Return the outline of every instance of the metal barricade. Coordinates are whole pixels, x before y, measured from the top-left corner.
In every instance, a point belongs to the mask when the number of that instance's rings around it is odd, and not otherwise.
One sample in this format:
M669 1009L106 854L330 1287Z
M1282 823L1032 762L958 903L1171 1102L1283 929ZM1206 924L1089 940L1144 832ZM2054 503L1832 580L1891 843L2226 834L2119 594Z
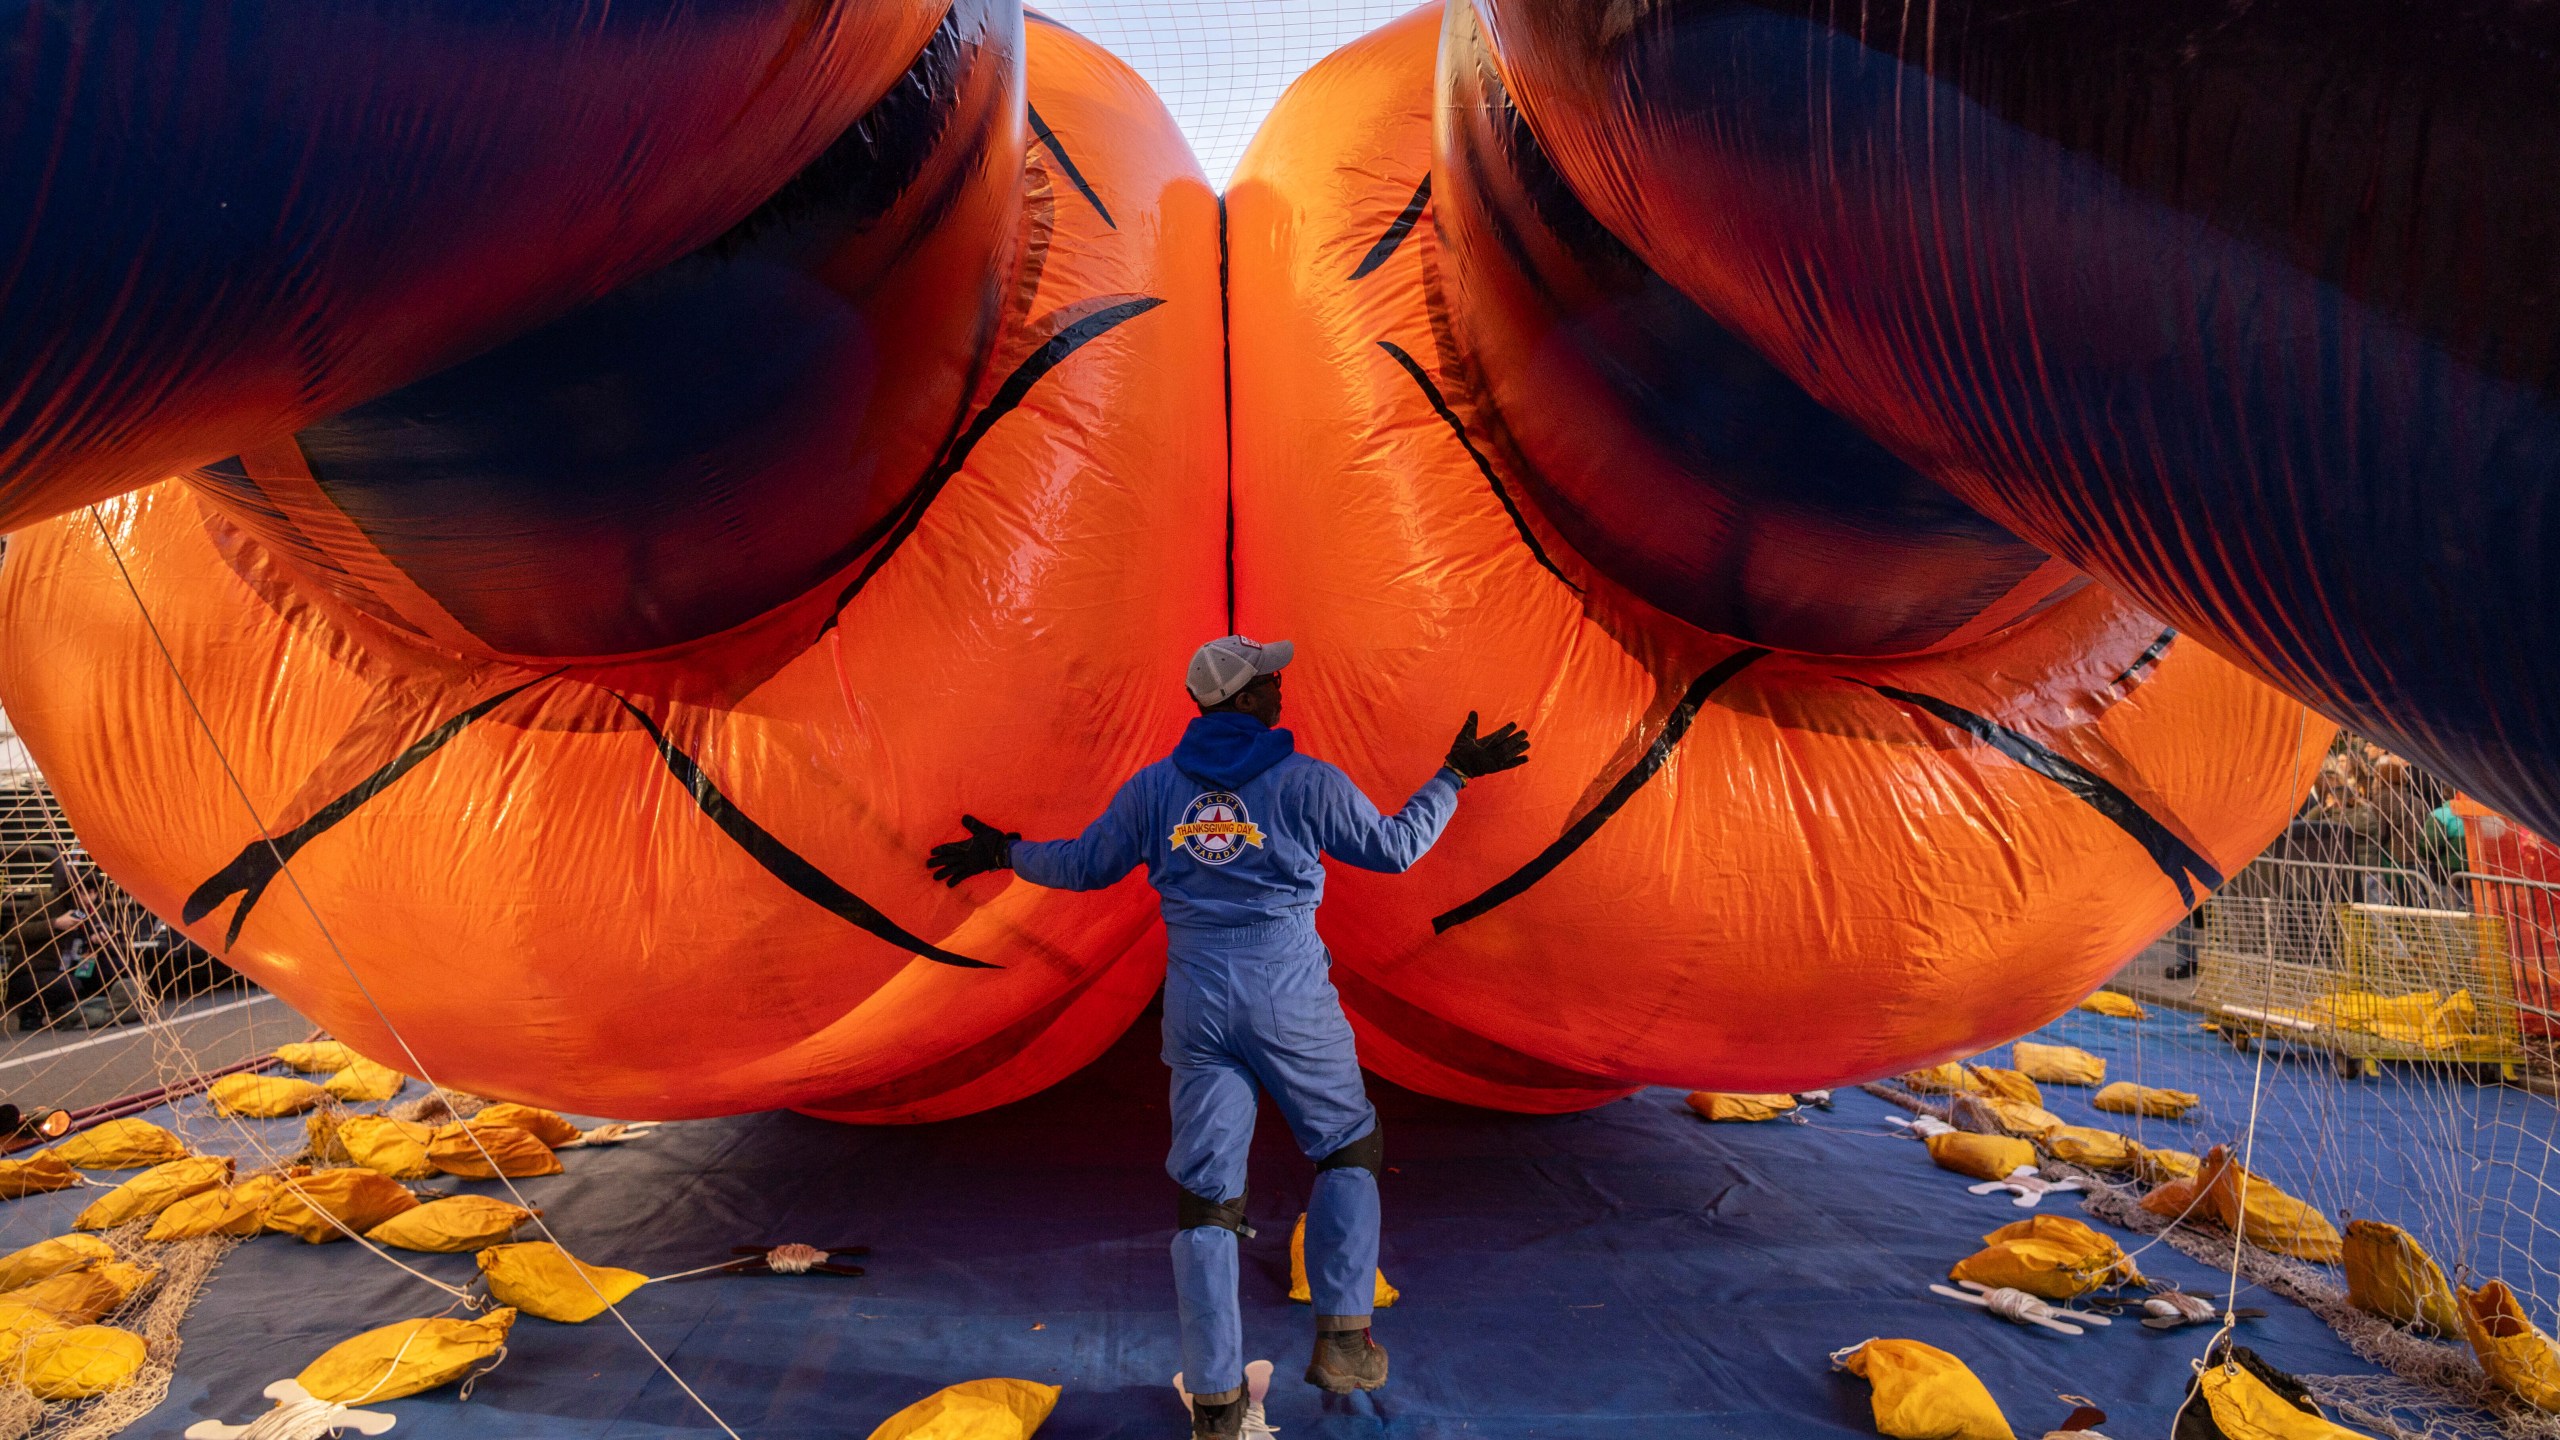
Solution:
M2517 927L2501 909L2404 902L2461 898L2459 893L2411 870L2262 859L2206 906L2195 999L2236 1043L2275 1041L2327 1051L2349 1072L2373 1074L2382 1062L2426 1061L2495 1067L2512 1080L2524 1058L2525 1018L2549 1013L2534 999L2519 1005L2521 966L2512 937ZM2560 895L2552 895L2545 918L2560 920ZM2547 987L2548 974L2536 963L2533 983Z

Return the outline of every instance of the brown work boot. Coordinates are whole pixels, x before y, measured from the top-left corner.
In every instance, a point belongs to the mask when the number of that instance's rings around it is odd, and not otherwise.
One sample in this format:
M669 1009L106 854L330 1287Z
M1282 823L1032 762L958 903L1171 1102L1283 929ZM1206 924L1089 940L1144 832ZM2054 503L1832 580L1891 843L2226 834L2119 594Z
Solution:
M1317 1333L1313 1354L1305 1379L1309 1383L1336 1394L1378 1389L1385 1383L1388 1373L1388 1351L1374 1340L1368 1327L1346 1330L1322 1330Z
M1193 1440L1243 1440L1248 1403L1246 1397L1239 1393L1232 1399L1219 1404L1192 1398L1191 1405Z

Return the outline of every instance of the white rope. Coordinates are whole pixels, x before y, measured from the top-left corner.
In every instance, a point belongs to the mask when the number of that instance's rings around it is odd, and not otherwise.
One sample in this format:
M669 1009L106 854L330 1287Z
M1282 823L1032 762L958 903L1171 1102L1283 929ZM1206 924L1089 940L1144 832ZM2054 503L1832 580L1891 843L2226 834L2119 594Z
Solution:
M219 740L133 580L113 536L95 505L90 505L89 514L190 712L284 879L360 995L410 1061L412 1072L431 1087L442 1088L353 966L305 890ZM582 1266L573 1269L630 1337L730 1440L744 1440L710 1403L696 1391L638 1331ZM532 1211L533 1224L555 1245L560 1244L538 1208L530 1204L468 1125L461 1128L520 1207ZM430 1281L449 1292L453 1287Z
M815 1265L826 1262L829 1252L805 1244L786 1243L766 1252L765 1262L775 1273L793 1275L805 1274Z

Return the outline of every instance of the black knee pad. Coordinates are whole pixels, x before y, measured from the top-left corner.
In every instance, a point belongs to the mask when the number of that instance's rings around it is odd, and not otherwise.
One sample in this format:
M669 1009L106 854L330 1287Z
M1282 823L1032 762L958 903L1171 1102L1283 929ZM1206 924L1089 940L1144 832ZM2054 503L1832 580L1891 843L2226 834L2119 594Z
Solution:
M1384 1174L1382 1125L1374 1125L1361 1137L1346 1144L1316 1163L1319 1171L1343 1168L1360 1168L1368 1170L1374 1177Z
M1183 1188L1177 1202L1178 1230L1217 1226L1251 1239L1257 1232L1245 1222L1246 1195L1241 1194L1230 1201L1217 1201Z

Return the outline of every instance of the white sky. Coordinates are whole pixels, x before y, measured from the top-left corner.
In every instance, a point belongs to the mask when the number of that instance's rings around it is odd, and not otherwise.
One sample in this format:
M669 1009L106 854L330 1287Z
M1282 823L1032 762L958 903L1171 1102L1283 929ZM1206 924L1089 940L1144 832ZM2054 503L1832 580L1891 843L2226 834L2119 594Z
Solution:
M36 768L32 758L18 738L5 713L0 713L0 778L32 771Z
M1123 57L1151 83L1184 130L1212 185L1223 190L1247 142L1287 85L1322 56L1415 7L1416 0L1120 0L1031 0L1031 7L1071 27Z

